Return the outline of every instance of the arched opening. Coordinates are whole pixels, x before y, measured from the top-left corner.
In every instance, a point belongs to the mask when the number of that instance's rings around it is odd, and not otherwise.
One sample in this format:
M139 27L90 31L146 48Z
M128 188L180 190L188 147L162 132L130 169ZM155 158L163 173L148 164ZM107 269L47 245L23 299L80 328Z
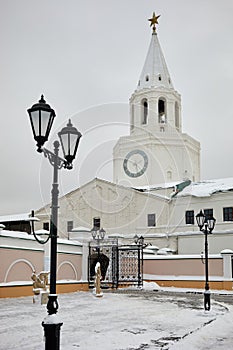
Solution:
M158 102L158 119L159 123L165 123L167 122L166 111L166 100L162 98L160 98Z
M141 119L142 124L145 124L143 125L147 124L148 114L148 104L147 99L143 99L141 103L142 103L142 121Z
M57 271L57 279L60 280L78 280L78 274L75 266L69 261L64 261L60 264L59 265Z
M177 102L175 102L175 126L178 130L180 128L179 121L179 107Z
M101 253L95 253L90 256L90 278L93 279L94 279L95 275L95 267L98 261L100 264L101 270L101 274L102 280L104 280L106 275L109 264L109 259L105 254Z
M20 281L20 280L25 281L30 280L31 275L32 273L35 269L34 265L29 261L25 259L18 259L14 261L13 261L8 268L5 275L4 282Z

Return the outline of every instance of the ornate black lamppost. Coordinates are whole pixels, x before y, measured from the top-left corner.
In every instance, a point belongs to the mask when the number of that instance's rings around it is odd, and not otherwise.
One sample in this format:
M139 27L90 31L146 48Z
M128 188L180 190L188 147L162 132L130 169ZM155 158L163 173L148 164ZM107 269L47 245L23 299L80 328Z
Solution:
M143 246L144 249L147 245L146 244L144 248L144 237L142 236L139 237L137 234L134 236L134 240L135 244L140 245L138 246Z
M91 231L92 236L95 241L97 242L97 246L98 260L100 263L99 259L100 261L100 242L104 240L106 232L103 228L99 229L98 229L95 227L93 227Z
M100 241L104 240L106 232L103 228L99 229L96 229L94 226L91 231L92 236L94 240L96 240L99 247Z
M50 225L50 232L48 238L43 241L37 238L33 229L34 236L38 242L43 244L47 242L50 237L51 241L50 272L50 290L47 307L48 315L41 324L44 328L45 340L45 350L59 350L60 346L60 329L63 323L58 318L56 314L58 310L58 306L56 290L57 251L57 233L58 211L58 196L59 192L58 187L58 170L62 168L72 169L72 162L75 158L80 139L82 134L72 125L70 119L67 125L58 134L60 141L54 141L54 153L42 147L47 140L55 117L55 111L47 104L42 94L40 101L32 106L28 111L34 138L37 142L38 152L43 153L53 167L52 199ZM60 143L64 154L64 159L58 156Z
M201 231L205 234L205 276L206 280L205 282L204 303L204 309L208 311L210 310L210 297L209 282L208 261L208 234L211 234L215 226L216 219L214 217L208 218L207 219L202 210L196 215L196 220L200 230Z
M144 242L144 238L141 234L141 236L138 236L137 233L134 237L134 242L138 247L138 287L143 285L143 264L144 260L143 253L143 249L147 247L150 244L145 244Z

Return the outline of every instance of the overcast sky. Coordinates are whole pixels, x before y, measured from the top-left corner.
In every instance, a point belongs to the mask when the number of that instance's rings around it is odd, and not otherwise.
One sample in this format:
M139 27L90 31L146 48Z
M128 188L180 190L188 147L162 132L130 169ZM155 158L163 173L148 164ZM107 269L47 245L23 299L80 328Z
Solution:
M175 89L182 95L182 106L183 130L201 142L201 179L229 177L233 176L233 88L233 0L97 0L43 0L39 1L25 0L0 0L0 113L1 129L0 146L1 152L0 215L24 212L39 208L49 201L52 178L52 168L42 154L37 153L26 110L44 94L46 101L57 111L51 137L52 141L70 116L75 125L83 134L74 169L71 173L63 169L60 173L60 186L61 194L71 190L97 176L111 180L111 158L112 148L119 135L127 134L129 118L128 111L128 100L135 89L145 60L151 37L151 30L147 19L151 17L153 11L161 15L157 31L161 45ZM45 146L51 149L52 143Z

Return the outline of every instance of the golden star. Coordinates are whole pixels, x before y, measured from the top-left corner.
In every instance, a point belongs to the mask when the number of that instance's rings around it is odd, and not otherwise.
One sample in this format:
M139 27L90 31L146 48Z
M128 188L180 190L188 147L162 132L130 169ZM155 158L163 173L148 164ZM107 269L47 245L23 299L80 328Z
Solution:
M156 26L155 28L155 24L158 24L158 19L160 16L161 15L156 16L155 13L154 11L153 14L152 18L151 18L147 20L151 22L150 26L153 26L153 30L155 30Z

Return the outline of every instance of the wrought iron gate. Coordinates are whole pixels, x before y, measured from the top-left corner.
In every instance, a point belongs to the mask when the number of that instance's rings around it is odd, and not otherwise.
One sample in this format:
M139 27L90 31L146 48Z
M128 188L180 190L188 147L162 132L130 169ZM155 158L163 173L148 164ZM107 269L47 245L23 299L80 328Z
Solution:
M101 284L102 286L106 286L114 288L118 287L117 286L117 252L118 242L117 240L105 239L98 244L94 241L91 241L89 244L88 274L89 286L92 287L94 286L95 268L96 263L99 261L101 266L102 279Z
M101 267L102 279L101 283L102 287L106 287L117 288L119 284L134 284L141 286L143 282L143 245L123 245L119 246L117 240L106 239L98 243L92 240L89 244L88 274L89 286L94 287L95 267L96 264L99 260Z
M118 249L118 283L128 284L136 284L140 287L143 283L143 250L141 245L131 245L127 246L119 246Z

